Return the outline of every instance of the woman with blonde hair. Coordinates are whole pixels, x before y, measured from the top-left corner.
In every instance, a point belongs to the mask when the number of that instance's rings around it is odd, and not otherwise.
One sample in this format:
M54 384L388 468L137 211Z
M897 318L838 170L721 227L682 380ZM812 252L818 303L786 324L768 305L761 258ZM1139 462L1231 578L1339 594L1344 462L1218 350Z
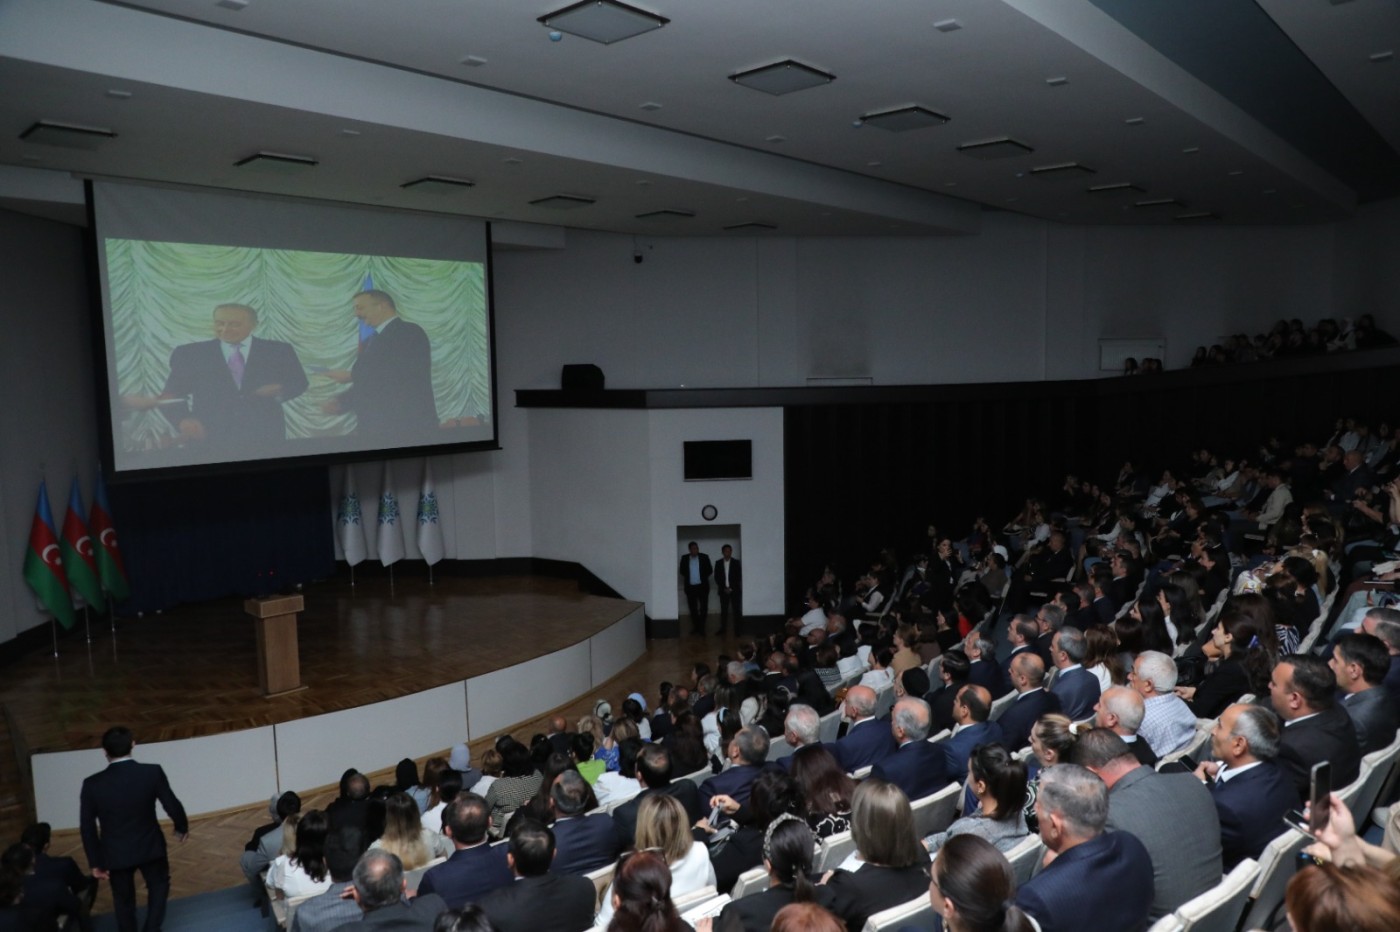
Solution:
M1040 772L1059 763L1067 762L1075 742L1075 736L1072 730L1072 722L1065 714L1051 713L1041 717L1031 729L1030 743L1032 758L1023 815L1029 832L1033 834L1038 831L1038 820L1035 814L1035 802L1038 792Z
M918 839L908 797L897 785L877 778L869 778L857 787L852 804L852 834L857 851L834 871L829 871L821 880L833 893L833 911L845 919L849 928L862 929L870 915L916 898L926 891L929 883L929 854Z
M716 878L706 845L694 840L686 811L677 798L664 794L644 796L638 809L635 840L635 850L648 850L661 854L671 873L671 897L678 897L715 884ZM605 927L613 916L612 891L611 885L604 896L596 924Z
M396 791L385 800L385 826L383 834L371 844L370 848L380 848L398 856L405 871L422 867L435 859L448 856L454 847L446 836L423 827L416 804L408 794Z

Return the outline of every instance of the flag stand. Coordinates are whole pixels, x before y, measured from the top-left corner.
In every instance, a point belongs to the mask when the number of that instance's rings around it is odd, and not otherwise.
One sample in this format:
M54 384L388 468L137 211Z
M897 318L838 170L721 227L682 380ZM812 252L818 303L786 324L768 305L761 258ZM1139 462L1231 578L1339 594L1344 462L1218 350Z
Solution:
M89 610L87 604L83 607L85 627L86 640L89 645L92 641Z
M356 584L355 579L355 569L354 565L349 566L350 572L350 584L351 588L354 588Z
M110 632L114 639L116 637L115 622L115 611L114 606L109 600L109 616Z
M57 631L58 622L57 621L56 616L51 616L51 630L53 642L53 658L59 658Z
M430 563L428 566L428 582L430 586L434 585L433 567Z

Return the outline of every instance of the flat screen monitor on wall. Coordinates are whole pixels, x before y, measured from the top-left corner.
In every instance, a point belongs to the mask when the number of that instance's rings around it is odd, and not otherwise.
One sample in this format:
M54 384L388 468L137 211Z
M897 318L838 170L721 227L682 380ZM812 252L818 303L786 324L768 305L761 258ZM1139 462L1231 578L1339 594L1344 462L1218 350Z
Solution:
M90 186L101 297L111 467L119 475L279 461L496 447L496 431L488 225L481 221L440 215L372 210L322 202L98 182Z
M684 477L686 481L752 479L752 440L726 440L722 441L684 441Z

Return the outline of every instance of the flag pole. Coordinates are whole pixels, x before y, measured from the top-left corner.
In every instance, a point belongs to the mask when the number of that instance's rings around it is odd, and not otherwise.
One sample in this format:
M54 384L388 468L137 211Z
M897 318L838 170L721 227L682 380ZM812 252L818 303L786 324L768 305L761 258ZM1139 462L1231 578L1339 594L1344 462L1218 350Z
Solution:
M429 563L428 568L428 581L430 586L434 585L433 565Z
M51 629L53 644L53 658L59 658L57 631L57 620L56 616L51 616Z
M392 595L394 588L394 571L393 564L390 564L389 569L389 574L391 594Z
M350 571L350 585L353 589L356 585L355 578L355 568L353 564L349 567Z
M86 640L89 645L92 641L90 622L89 607L85 604L83 609L85 626Z

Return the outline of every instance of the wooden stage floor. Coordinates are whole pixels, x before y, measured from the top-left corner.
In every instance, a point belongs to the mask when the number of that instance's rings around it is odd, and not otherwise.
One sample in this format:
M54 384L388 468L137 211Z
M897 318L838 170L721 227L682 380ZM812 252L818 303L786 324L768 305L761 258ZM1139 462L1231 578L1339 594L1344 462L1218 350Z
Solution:
M303 690L268 700L258 690L254 621L244 614L241 600L230 599L117 622L115 637L104 620L93 622L92 643L73 637L61 641L58 659L40 651L6 670L0 700L8 708L15 738L31 753L99 747L102 732L112 724L127 724L144 743L211 735L280 723L395 698L520 663L585 640L634 611L640 603L583 594L573 581L544 577L440 578L431 587L423 577L399 580L391 594L387 577L362 579L356 587L337 579L307 587L298 630Z

